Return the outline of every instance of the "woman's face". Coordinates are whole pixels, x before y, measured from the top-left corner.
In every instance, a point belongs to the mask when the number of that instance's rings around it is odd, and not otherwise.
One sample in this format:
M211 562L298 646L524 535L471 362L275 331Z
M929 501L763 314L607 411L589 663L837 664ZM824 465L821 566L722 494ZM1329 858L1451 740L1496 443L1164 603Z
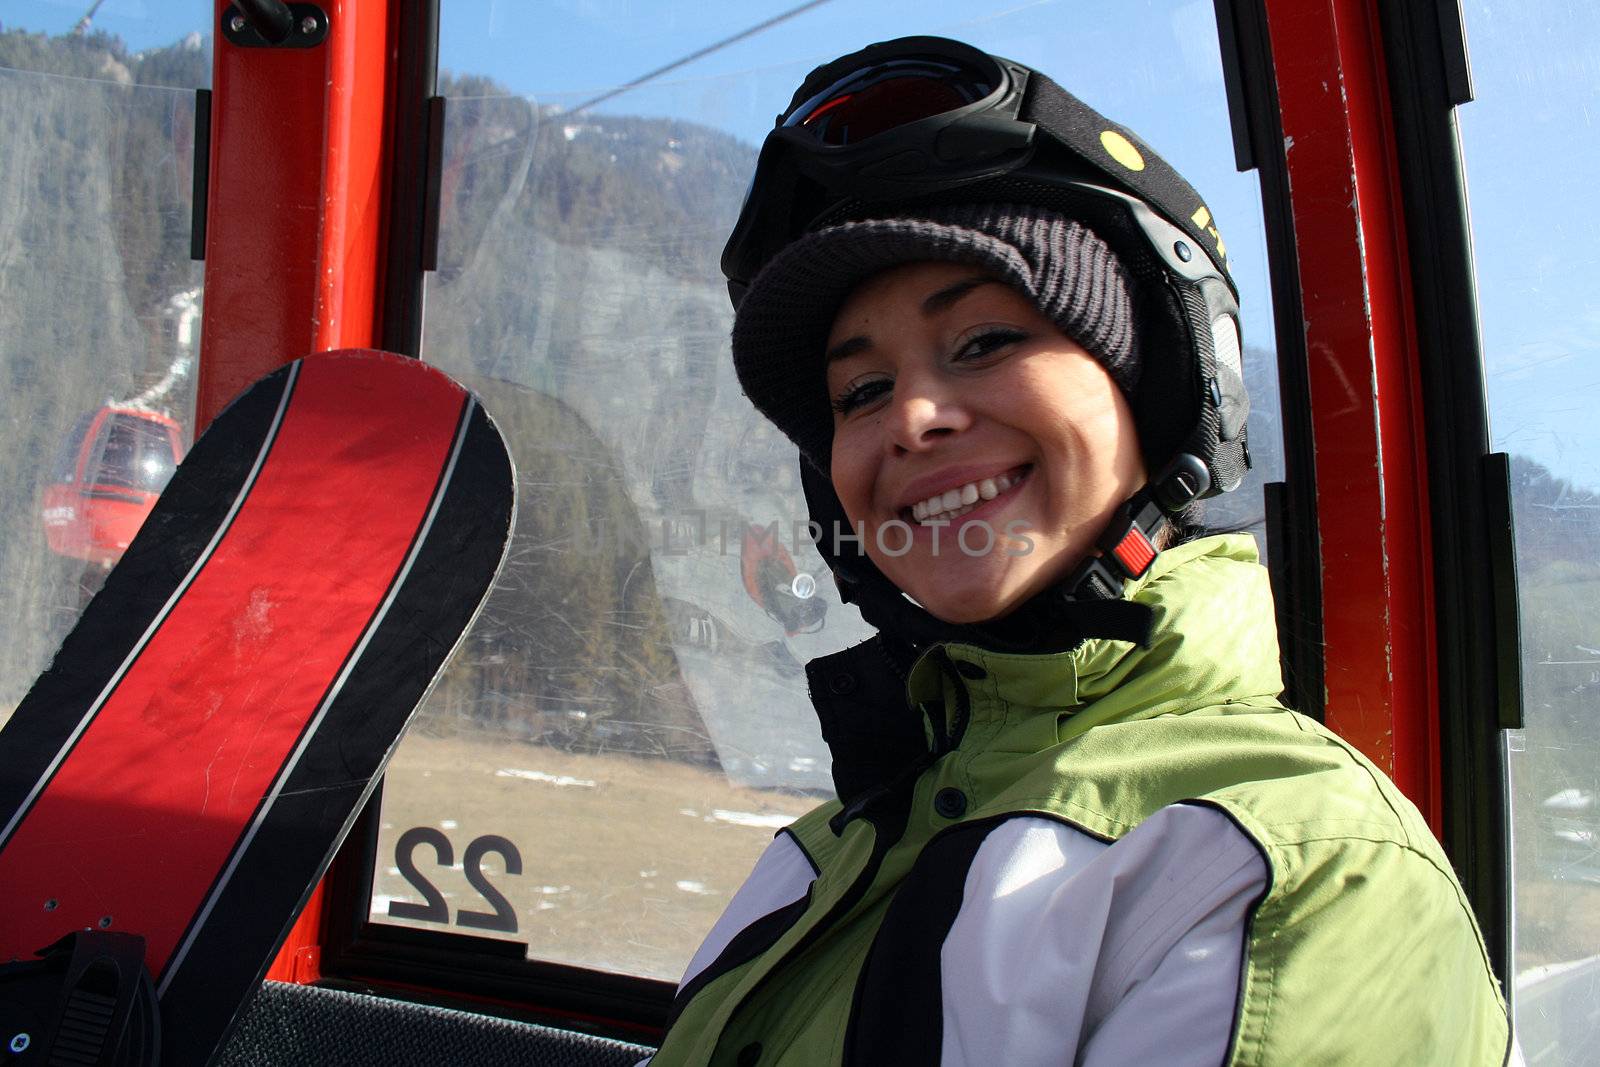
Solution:
M1074 569L1087 555L1115 509L1147 480L1131 410L1106 370L1017 292L969 267L933 261L894 268L863 282L840 308L827 342L826 381L835 412L831 474L835 490L853 526L864 527L866 554L891 581L935 616L952 624L998 619Z

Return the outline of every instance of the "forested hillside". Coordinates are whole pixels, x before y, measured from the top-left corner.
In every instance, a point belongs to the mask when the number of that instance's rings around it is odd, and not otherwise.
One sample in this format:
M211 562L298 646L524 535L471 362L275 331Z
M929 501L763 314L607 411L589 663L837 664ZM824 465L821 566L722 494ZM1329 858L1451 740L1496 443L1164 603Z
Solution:
M7 634L0 656L0 707L15 700L45 661L98 574L79 563L56 558L45 549L38 497L75 420L111 399L127 400L167 381L168 387L149 404L186 420L192 407L192 347L180 344L186 316L191 328L202 270L188 258L194 93L181 87L207 84L211 58L198 37L143 56L128 55L117 39L103 35L54 39L11 30L0 38L0 301L0 387L5 413L0 429L0 602Z

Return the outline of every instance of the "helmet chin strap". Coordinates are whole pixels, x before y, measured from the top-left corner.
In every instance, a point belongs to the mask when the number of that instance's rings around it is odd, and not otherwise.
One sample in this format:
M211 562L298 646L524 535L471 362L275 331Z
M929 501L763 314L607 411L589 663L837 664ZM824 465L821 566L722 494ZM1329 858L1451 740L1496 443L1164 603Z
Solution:
M1156 542L1172 515L1203 494L1211 483L1206 467L1197 457L1183 452L1115 512L1095 544L1099 554L1090 557L1064 580L1040 592L1002 619L976 624L951 624L935 618L896 587L862 554L855 558L840 557L819 539L819 550L836 574L842 600L855 604L865 620L891 641L907 644L915 651L942 642L972 643L1007 651L1065 651L1093 636L1145 643L1151 621L1148 609L1121 599L1125 583L1147 573L1159 553ZM815 522L824 530L844 515L829 482L802 461L802 480Z
M1170 523L1169 517L1203 494L1210 485L1208 470L1198 458L1188 453L1180 453L1158 476L1117 509L1096 542L1098 554L1088 559L1054 591L1069 600L1109 600L1121 598L1125 582L1143 577L1159 553L1155 540Z

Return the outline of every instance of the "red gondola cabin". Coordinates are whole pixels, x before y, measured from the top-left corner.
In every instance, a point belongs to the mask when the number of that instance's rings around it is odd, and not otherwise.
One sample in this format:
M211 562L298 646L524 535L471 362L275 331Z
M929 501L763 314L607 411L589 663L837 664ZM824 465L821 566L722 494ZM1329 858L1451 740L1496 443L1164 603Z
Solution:
M48 545L56 555L96 563L108 568L120 557L147 516L183 454L181 426L169 416L146 410L108 406L81 417L64 444L40 507Z

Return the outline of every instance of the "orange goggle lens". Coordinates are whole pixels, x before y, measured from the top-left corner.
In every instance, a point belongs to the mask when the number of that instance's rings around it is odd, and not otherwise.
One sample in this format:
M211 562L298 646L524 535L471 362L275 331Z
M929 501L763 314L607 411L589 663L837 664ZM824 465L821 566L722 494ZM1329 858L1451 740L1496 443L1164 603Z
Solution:
M995 90L992 77L948 62L932 60L895 61L858 71L840 80L799 107L784 119L784 127L801 127L813 133L821 143L832 146L858 144L868 138L928 117L952 111L986 97Z

